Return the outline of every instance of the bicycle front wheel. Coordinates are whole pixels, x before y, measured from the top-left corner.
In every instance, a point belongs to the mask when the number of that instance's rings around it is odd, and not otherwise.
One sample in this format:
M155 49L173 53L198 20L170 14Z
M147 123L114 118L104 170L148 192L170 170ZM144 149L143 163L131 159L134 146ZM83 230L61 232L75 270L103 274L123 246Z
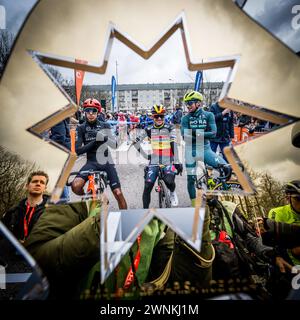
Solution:
M163 180L159 180L158 184L160 188L159 195L159 207L162 208L171 208L171 204L170 195L168 190Z

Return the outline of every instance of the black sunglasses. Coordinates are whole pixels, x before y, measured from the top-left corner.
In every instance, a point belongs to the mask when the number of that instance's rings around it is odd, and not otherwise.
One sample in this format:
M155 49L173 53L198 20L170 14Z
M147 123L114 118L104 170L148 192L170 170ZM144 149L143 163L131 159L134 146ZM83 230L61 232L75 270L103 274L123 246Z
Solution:
M186 102L187 107L188 106L191 106L198 101L193 100L195 101L190 101Z
M94 114L98 112L98 109L96 108L85 108L84 111L86 113L94 113Z
M154 118L157 119L159 118L164 119L164 115L154 115Z
M300 201L300 195L291 195L291 197L297 201Z

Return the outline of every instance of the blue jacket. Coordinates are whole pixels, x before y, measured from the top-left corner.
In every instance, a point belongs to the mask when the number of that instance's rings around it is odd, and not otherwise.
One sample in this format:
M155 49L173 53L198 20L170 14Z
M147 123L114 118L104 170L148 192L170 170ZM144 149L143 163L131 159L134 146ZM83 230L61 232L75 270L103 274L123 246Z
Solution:
M219 143L226 143L230 142L233 137L234 139L234 131L233 116L233 112L231 111L223 116L222 112L224 109L220 107L218 103L215 103L211 105L210 110L214 115L217 128L217 133L215 137L211 139L211 141Z
M70 129L69 127L70 121L68 117L51 128L51 130L50 139L60 144L68 149L72 148L71 147L70 133Z
M181 119L183 115L183 113L182 108L178 108L173 114L172 121L175 124L179 124L181 123Z

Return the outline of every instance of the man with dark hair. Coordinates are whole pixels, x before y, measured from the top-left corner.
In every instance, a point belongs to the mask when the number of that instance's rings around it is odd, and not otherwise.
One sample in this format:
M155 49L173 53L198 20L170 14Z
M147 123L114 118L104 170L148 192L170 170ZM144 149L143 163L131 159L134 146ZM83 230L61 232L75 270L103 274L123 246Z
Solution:
M181 120L183 116L183 112L182 108L178 105L176 105L175 108L174 113L172 115L172 122L175 126L176 129L177 143L179 146L181 143L181 136L180 132Z
M46 188L49 180L48 174L43 171L35 171L30 174L27 180L26 188L27 192L27 198L21 200L19 204L6 212L1 220L15 236L19 240L22 242L27 238L33 227L43 212L47 201L49 196L45 195Z
M215 117L215 120L217 128L217 132L215 137L210 140L211 148L213 152L217 152L217 148L219 147L221 152L224 159L227 160L223 152L224 148L230 145L231 139L235 138L234 137L233 112L229 109L224 109L217 103L212 104L209 111L213 113Z

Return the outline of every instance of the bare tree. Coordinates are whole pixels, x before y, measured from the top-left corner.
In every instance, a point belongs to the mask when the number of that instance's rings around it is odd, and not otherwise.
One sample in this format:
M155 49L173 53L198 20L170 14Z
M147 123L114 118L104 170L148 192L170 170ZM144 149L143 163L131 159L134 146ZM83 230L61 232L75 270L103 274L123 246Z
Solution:
M242 211L247 219L254 221L258 216L262 217L266 217L271 209L285 204L285 200L284 185L273 177L270 173L266 172L256 172L248 168L246 168L256 188L256 193L251 196L240 196L232 195L222 196L223 199L238 203ZM244 167L248 167L247 165Z
M0 219L6 211L18 203L21 199L25 197L25 187L29 173L37 169L35 164L30 163L21 159L18 155L11 153L1 146L0 147L0 195L1 193L0 202Z
M72 100L72 101L76 102L75 91L75 85L73 80L65 78L59 70L53 66L47 65L47 69L55 79L57 82L65 91Z
M6 30L0 30L0 78L1 78L6 64L8 60L11 49L13 44L13 40L14 40L13 34Z

